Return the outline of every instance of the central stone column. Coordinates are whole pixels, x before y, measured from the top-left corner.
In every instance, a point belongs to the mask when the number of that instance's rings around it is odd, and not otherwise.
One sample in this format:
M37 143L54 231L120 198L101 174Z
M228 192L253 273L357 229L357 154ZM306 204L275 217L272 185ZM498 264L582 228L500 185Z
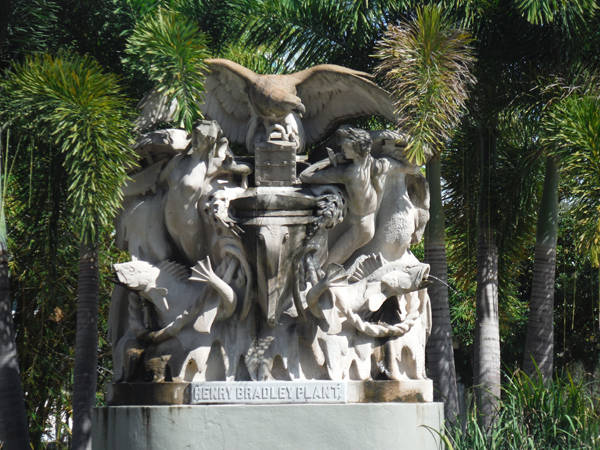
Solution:
M315 221L314 216L317 200L315 196L300 188L290 187L259 187L247 190L247 195L231 201L232 213L245 233L243 241L244 249L256 275L257 299L270 327L274 328L282 312L293 305L292 282L295 258L302 252L306 237L308 225Z

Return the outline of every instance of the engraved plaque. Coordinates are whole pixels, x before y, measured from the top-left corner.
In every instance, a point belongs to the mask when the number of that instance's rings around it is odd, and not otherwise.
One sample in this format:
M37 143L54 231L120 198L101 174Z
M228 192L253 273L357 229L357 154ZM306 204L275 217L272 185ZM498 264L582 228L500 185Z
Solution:
M309 403L347 403L347 385L345 381L340 382L328 381L264 381L262 382L208 382L191 384L190 404L221 404L226 403L249 404L282 403L300 404Z

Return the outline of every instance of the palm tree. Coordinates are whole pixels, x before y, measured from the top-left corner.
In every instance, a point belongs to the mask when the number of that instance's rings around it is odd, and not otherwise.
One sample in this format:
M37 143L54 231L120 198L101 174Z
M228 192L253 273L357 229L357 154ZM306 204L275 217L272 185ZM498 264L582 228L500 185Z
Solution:
M372 55L374 46L386 28L386 23L391 19L390 11L402 10L405 2L382 0L343 2L325 0L289 1L245 0L249 19L242 42L250 49L264 48L281 71L297 71L319 64L338 64L358 70L371 71L375 63Z
M134 70L142 70L156 86L152 89L163 98L166 105L170 105L175 98L177 106L170 123L190 131L195 120L203 117L199 105L204 87L204 72L206 68L204 61L209 55L207 49L207 40L195 23L175 11L160 7L147 14L136 26L128 41L126 53L132 55L124 61Z
M597 75L574 64L562 68L563 80L552 80L550 85L556 89L547 88L542 90L550 92L549 98L543 99L541 141L546 152L538 152L546 155L546 175L544 181L544 188L539 211L529 317L523 365L524 371L533 377L540 375L546 380L552 375L554 360L554 294L555 286L558 216L559 168L565 156L569 162L569 172L578 179L579 175L573 169L581 159L572 159L572 153L587 147L594 141L594 113L585 107L593 107L597 89ZM589 195L590 183L584 189L576 183L574 187L578 194ZM579 248L584 251L590 251L594 259L594 244ZM574 51L572 57L576 61L586 61L583 56ZM578 224L587 223L590 216L579 216ZM587 40L579 40L579 46L583 48ZM585 155L584 159L589 158L594 159L594 155ZM563 86L568 79L572 85ZM586 228L579 227L579 232ZM587 143L582 139L588 139ZM579 207L574 211L580 211Z
M543 141L550 149L546 164L546 176L539 216L529 322L525 354L524 367L530 373L537 374L537 369L546 380L551 375L553 368L553 310L558 212L558 161L566 180L571 180L570 214L575 221L575 231L578 236L578 252L589 254L593 265L600 266L600 241L598 208L600 203L597 186L600 181L600 102L597 78L592 76L582 88L574 90L571 94L551 105L543 123L544 130Z
M5 216L5 189L6 184L5 177L0 177L0 328L0 441L4 442L9 450L30 450L27 419L19 370L13 323L13 305L10 294L8 259L8 247ZM2 134L3 126L0 132L0 157L4 155L6 167L6 154L3 147Z
M461 352L471 356L476 324L478 213L482 196L490 206L489 219L483 223L489 229L493 226L498 257L497 263L498 293L498 324L507 352L506 358L512 358L511 350L522 346L518 332L520 323L524 320L525 308L519 294L523 268L522 262L528 259L532 241L534 237L536 213L541 192L542 171L540 161L533 156L540 151L539 140L531 139L539 128L537 117L532 114L528 117L517 111L508 111L501 115L495 129L497 136L495 169L482 172L481 131L474 121L464 124L446 150L442 175L445 181L446 209L448 220L448 257L452 270L452 282L458 291L452 300L453 320L457 341L461 342ZM460 374L465 384L469 382L470 374L463 369ZM479 194L483 183L485 191L483 195Z
M558 26L550 27L554 34L554 53L559 55L552 70L574 85L583 87L575 88L571 86L564 87L556 94L550 89L545 89L555 94L539 102L544 104L545 117L542 143L547 147L545 152L539 152L538 155L546 154L546 169L543 192L539 210L529 318L523 365L525 371L531 376L540 375L546 380L552 375L554 360L554 322L553 317L556 262L556 251L558 220L558 201L559 167L565 148L578 147L582 142L570 144L572 137L566 138L566 131L576 126L571 121L575 119L581 121L578 126L588 125L593 128L594 117L582 113L581 105L594 96L597 77L585 70L581 72L581 63L586 65L593 61L596 55L588 55L585 49L597 45L596 38L591 38L586 32L589 26L589 20L597 8L596 2L583 2L571 2L558 9L528 9L528 19L533 23L558 22ZM567 118L565 109L573 108L571 117ZM559 123L561 119L566 120L566 124Z
M492 128L480 130L480 140L481 168L477 234L477 282L476 315L474 346L475 351L474 358L475 362L473 375L479 413L483 416L483 423L487 426L491 423L497 408L497 402L500 397L500 344L498 302L498 249L496 239L496 212L492 204L490 177L490 173L496 170L497 150L497 139Z
M28 57L23 64L16 65L4 85L10 96L11 113L21 121L30 120L29 129L38 140L48 140L59 147L65 155L64 169L69 185L69 202L78 220L80 241L80 257L78 285L77 327L74 378L73 415L74 422L73 449L90 448L91 430L91 411L95 401L96 379L99 268L98 263L98 228L109 224L119 205L121 195L119 187L126 179L125 166L130 163L128 105L115 76L108 74L91 58L74 55L61 55L55 58L49 55Z
M62 442L66 437L65 419L71 411L72 377L56 377L57 373L71 373L73 368L73 351L75 347L76 301L73 294L77 288L78 239L74 230L74 220L67 204L68 187L63 169L64 155L54 146L17 137L11 132L11 150L8 156L11 169L7 187L6 208L9 240L12 301L16 310L15 333L29 422L30 439L34 449L41 448L42 437L47 429L50 416L57 418L54 428L58 441ZM101 290L100 303L107 301ZM98 365L104 365L104 359L99 356ZM102 334L102 317L99 323L101 340Z
M458 124L468 96L467 87L475 82L470 71L474 61L469 45L471 38L465 31L455 28L444 18L440 7L432 6L418 10L415 21L397 26L391 25L385 34L377 54L381 61L376 70L385 80L386 86L398 100L396 104L397 112L402 118L399 125L411 138L406 150L408 158L416 160L417 164L424 164L426 154L435 153L427 165L427 172L431 195L430 216L425 242L426 258L431 267L431 274L445 283L447 279L445 243L445 223L442 203L440 154L453 130ZM454 422L459 411L447 286L442 283L436 283L429 289L432 305L432 333L428 341L429 372L434 382L436 400L445 402L445 413L447 418Z
M580 236L577 249L583 253L589 253L594 266L600 266L600 245L597 208L600 202L598 187L600 152L600 97L598 85L595 80L591 87L578 95L573 95L558 104L555 109L550 113L546 123L547 133L547 142L553 146L554 154L560 158L562 172L566 180L573 180L571 213L576 222L576 232Z
M91 58L74 55L61 55L55 58L46 55L28 58L22 65L15 65L6 83L12 113L18 116L20 123L30 120L29 129L39 139L51 139L65 155L64 167L69 180L69 198L73 212L77 214L81 239L78 284L77 330L74 376L73 412L74 416L73 449L88 449L91 445L91 412L95 401L96 379L99 268L98 263L98 236L100 227L110 225L121 200L120 187L126 179L125 169L131 162L132 152L129 148L130 109L115 76L108 74ZM206 54L205 38L194 24L171 11L160 9L140 22L130 38L129 54L144 56L142 67L149 71L150 78L157 83L157 89L169 97L175 97L179 106L175 114L176 124L191 128L194 120L201 116L196 103L203 88L201 72Z
M426 258L431 267L431 274L446 283L447 277L444 213L442 202L440 163L440 153L459 121L467 96L467 87L475 81L470 72L474 59L469 48L470 36L465 31L454 28L443 17L441 8L433 6L420 9L414 22L390 27L385 34L377 55L381 60L376 71L386 79L386 86L398 100L396 104L397 112L402 118L399 126L412 138L406 150L408 158L416 160L417 164L423 164L430 148L435 152L427 167L427 176L431 194L430 219L427 230L425 244ZM432 333L427 344L430 374L434 382L436 400L444 401L446 417L453 422L459 411L448 299L448 290L446 284L436 283L429 290L432 306Z
M530 312L528 324L523 367L525 372L532 376L536 375L538 370L546 380L552 375L554 355L554 300L558 219L558 189L559 173L557 161L553 156L547 156L543 191L539 210L532 282L532 291L530 301Z
M476 69L478 88L469 107L471 120L465 122L465 127L477 127L473 139L479 152L478 169L480 182L478 208L472 208L478 215L477 226L472 220L463 223L478 229L477 276L477 309L475 330L474 383L482 387L478 390L484 423L492 420L500 384L500 362L498 292L506 292L511 283L505 276L514 271L506 268L513 256L506 250L514 244L517 233L504 227L519 208L526 213L517 223L525 224L529 220L524 199L513 198L513 206L502 210L496 197L499 179L497 175L499 170L498 149L506 147L508 139L502 124L516 106L522 107L532 102L532 88L538 84L540 78L573 63L572 55L577 53L577 46L584 48L581 44L586 21L595 8L595 2L580 1L557 4L550 1L541 0L510 3L498 2L482 8L477 6L464 11L464 21L474 29L475 43L479 61ZM515 180L514 187L506 186L513 191L522 182ZM529 135L529 142L537 139L535 133Z

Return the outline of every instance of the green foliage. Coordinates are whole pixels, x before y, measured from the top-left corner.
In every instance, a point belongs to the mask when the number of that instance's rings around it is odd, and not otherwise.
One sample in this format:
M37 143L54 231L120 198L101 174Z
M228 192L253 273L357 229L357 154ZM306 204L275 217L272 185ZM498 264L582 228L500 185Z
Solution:
M132 55L124 61L135 65L139 64L156 85L155 89L165 97L168 105L175 97L178 106L173 118L173 123L190 131L194 122L203 117L198 102L202 101L201 92L203 92L206 66L203 61L209 56L206 38L192 21L173 11L160 7L151 14L146 15L137 25L128 42L126 53Z
M477 251L477 223L480 189L480 176L486 176L489 180L489 192L485 193L491 205L496 230L499 255L499 320L503 361L512 367L513 362L521 359L523 334L526 318L528 296L523 291L522 282L527 276L527 262L533 255L535 236L536 215L542 191L543 171L543 161L535 157L540 150L539 140L528 138L536 133L536 121L533 114L527 117L522 111L513 110L502 115L497 127L498 136L496 168L480 174L481 156L477 147L480 132L472 122L465 123L445 150L442 176L445 180L447 239L450 284L459 292L450 292L451 313L456 339L467 349L471 347L475 323L476 269Z
M180 15L194 21L202 33L208 37L208 44L213 55L221 57L225 55L231 46L235 46L243 33L249 19L248 12L243 6L243 2L236 0L181 0L174 2L173 6ZM246 52L249 58L253 53Z
M541 376L531 378L522 372L515 372L503 389L502 400L498 409L498 419L489 430L484 430L478 422L476 411L470 411L464 426L450 427L447 432L454 444L447 446L455 450L538 450L542 448L550 450L577 449L597 449L599 444L600 415L594 400L588 395L588 388L583 382L575 383L569 374L544 384Z
M129 74L124 69L121 62L126 44L126 36L133 29L135 22L128 9L124 0L55 0L59 6L57 14L60 18L60 24L55 27L54 34L54 44L51 48L39 47L37 51L42 51L54 54L58 51L63 51L90 56L100 64L105 70L126 78ZM140 80L130 80L130 84L142 84Z
M264 47L258 48L254 54L247 51L240 45L232 45L223 51L223 57L239 64L259 74L281 74L286 70L279 61L273 61L269 54L269 47Z
M426 155L431 155L432 151L438 153L451 136L453 130L458 124L468 96L468 87L476 82L470 71L475 61L470 47L471 37L466 31L454 28L444 17L440 7L425 7L418 11L416 20L396 26L391 24L378 46L376 56L381 59L376 70L383 78L386 86L395 97L396 112L400 115L399 126L412 137L405 151L408 159L415 159L418 165L425 164Z
M359 70L367 70L374 64L370 55L378 37L385 26L390 6L395 5L399 6L404 2L391 2L387 0L363 0L352 2L321 0L245 0L245 10L248 11L249 21L246 28L245 41L250 48L267 47L271 60L281 65L288 71L297 71L319 64L339 64Z
M163 7L167 7L171 2L164 0L125 0L125 4L128 10L130 15L136 23L143 21L143 19L149 15L154 14L158 8Z
M52 43L56 29L58 6L56 2L51 0L26 0L12 2L13 8L8 18L8 25L4 39L0 44L0 68L6 68L10 62L19 59L25 54L36 52L40 49L49 47Z
M17 312L15 325L27 409L29 418L31 439L35 449L48 425L48 418L52 416L58 419L55 432L63 438L69 433L63 422L68 416L69 412L73 350L75 336L75 297L77 274L78 244L66 200L67 185L61 169L65 156L49 146L28 145L20 151L16 158L11 158L15 163L15 169L10 179L7 203L9 234L9 248L13 256L10 262L12 298ZM35 170L35 177L31 176L31 169ZM35 159L30 160L30 154L35 154Z
M67 420L71 415L72 379L76 323L76 296L80 238L72 212L68 204L68 185L62 169L66 155L55 146L24 138L18 143L12 136L2 159L13 167L8 178L6 204L10 259L11 291L15 312L15 328L30 428L31 441L35 449L41 448L41 439L50 426L51 419L55 419L53 428L59 448L67 450L70 431ZM111 361L110 350L105 337L112 284L102 278L101 282L99 336L100 340L98 390L101 395L111 374ZM100 264L105 278L109 274L110 262L127 260L115 247L110 227L101 230Z
M129 109L127 100L123 96L116 77L106 73L92 58L62 54L56 57L48 55L37 55L29 57L21 64L15 64L2 86L6 94L4 99L8 117L15 121L15 125L35 139L58 147L65 154L64 169L68 177L69 202L79 225L79 231L83 239L94 239L97 226L108 226L120 204L122 196L120 189L126 178L126 166L131 162Z
M557 250L557 276L554 300L555 342L555 358L557 366L565 368L581 365L587 374L594 374L600 358L600 272L593 265L589 254L581 254L576 249L575 242L579 239L576 230L577 220L571 213L571 206L567 200L563 200L559 222ZM562 188L563 196L568 197L569 193L568 180L564 179Z
M194 23L206 37L206 42L213 56L222 56L228 51L229 47L237 43L244 32L246 25L250 19L247 8L246 2L237 0L120 0L125 4L123 9L127 11L130 18L137 24L144 22L149 16L157 14L161 9L175 12L182 18Z
M593 264L600 267L600 94L592 79L592 85L581 92L575 92L553 105L546 116L544 123L545 129L544 140L559 158L563 176L571 182L572 207L569 212L575 219L575 230L579 237L576 243L577 249L583 254L590 253Z
M576 1L552 0L517 0L517 7L520 13L525 16L528 22L537 25L547 24L554 21L557 18L567 17L572 20L583 20L589 13L594 12L597 8L597 4L595 0L580 0Z

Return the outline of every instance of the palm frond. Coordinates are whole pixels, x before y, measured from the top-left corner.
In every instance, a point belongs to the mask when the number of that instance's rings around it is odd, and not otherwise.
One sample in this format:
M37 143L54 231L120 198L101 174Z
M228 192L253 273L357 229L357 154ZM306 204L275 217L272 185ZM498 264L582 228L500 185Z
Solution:
M35 138L56 146L65 154L64 169L68 176L69 201L78 221L83 239L93 238L98 225L109 225L122 197L120 189L126 178L125 168L132 162L132 151L129 146L130 138L129 103L122 94L118 77L106 73L92 58L64 54L54 57L46 54L28 57L23 63L14 65L13 70L1 84L7 94L6 102L8 115L15 118L15 124Z
M537 25L541 25L550 23L556 20L571 21L579 21L583 22L588 15L593 14L598 7L596 0L572 0L568 1L546 0L518 0L516 4L518 11L531 23Z
M406 150L408 158L417 160L417 164L423 164L428 154L439 151L452 135L452 131L458 124L468 96L468 87L476 82L470 70L475 61L470 45L471 37L466 31L454 28L444 18L440 7L425 7L418 11L416 20L398 25L390 25L378 47L376 55L380 60L376 70L384 78L386 87L396 98L396 111L401 118L399 124L400 128L412 137Z
M248 11L243 8L243 2L236 0L179 0L174 3L173 8L181 15L195 22L201 32L205 34L208 38L208 44L214 56L222 57L229 46L237 44L237 43L244 31L245 26L248 21Z
M373 63L370 55L377 38L384 29L392 5L405 3L386 0L364 0L352 2L342 2L326 0L247 0L247 9L251 18L246 27L245 41L249 47L256 48L270 43L271 55L275 60L282 59L287 71L302 70L317 64L338 64L360 70L369 70Z
M561 169L565 179L571 182L570 214L575 218L575 230L579 237L577 247L580 252L590 253L594 266L600 266L600 95L596 86L592 86L580 92L576 92L556 103L546 116L544 122L545 132L543 140L552 147L552 152L561 160Z
M130 38L125 52L131 56L123 62L135 65L139 64L155 84L155 88L166 97L168 105L175 97L177 101L177 109L172 120L176 125L190 131L194 122L198 119L203 118L199 105L202 101L201 94L204 90L204 77L203 72L206 68L204 61L209 55L207 48L207 39L194 22L173 11L159 7L154 13L146 16L136 27Z
M7 21L6 30L2 30L0 44L0 62L4 67L9 61L19 59L24 55L49 47L55 33L58 20L57 12L59 8L55 1L48 0L26 0L12 3L12 11L6 11L7 16L3 19Z

